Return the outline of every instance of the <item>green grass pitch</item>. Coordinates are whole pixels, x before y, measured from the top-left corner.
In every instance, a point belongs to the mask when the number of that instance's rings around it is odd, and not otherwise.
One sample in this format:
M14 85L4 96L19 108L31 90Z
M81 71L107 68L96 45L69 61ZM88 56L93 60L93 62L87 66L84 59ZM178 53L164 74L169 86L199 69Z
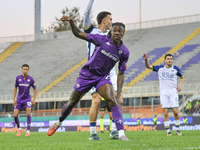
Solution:
M3 150L7 149L10 150L26 149L27 150L57 150L136 150L143 149L156 150L190 149L200 149L200 131L182 131L183 136L177 136L173 130L172 133L173 137L166 136L166 131L126 131L125 133L127 137L131 139L131 141L127 141L111 140L109 136L110 132L98 133L99 137L103 139L102 141L89 141L89 132L77 132L56 132L53 136L49 137L46 133L32 132L30 137L25 137L25 132L22 132L21 137L16 137L16 133L0 133L0 149Z

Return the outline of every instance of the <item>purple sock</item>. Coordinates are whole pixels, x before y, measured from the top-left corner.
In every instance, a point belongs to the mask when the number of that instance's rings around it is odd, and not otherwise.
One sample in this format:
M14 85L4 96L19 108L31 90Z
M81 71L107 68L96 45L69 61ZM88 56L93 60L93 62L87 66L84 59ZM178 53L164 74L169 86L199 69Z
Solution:
M67 118L67 117L71 112L73 108L68 108L67 106L67 102L63 107L61 112L61 116L59 118L60 123L61 122Z
M15 123L16 124L19 129L20 127L20 125L18 117L14 117Z
M118 105L117 105L113 107L112 106L111 110L114 121L116 125L117 130L119 131L120 130L124 130L124 126L123 121L122 113Z
M27 130L31 131L30 130L31 124L31 116L27 116Z

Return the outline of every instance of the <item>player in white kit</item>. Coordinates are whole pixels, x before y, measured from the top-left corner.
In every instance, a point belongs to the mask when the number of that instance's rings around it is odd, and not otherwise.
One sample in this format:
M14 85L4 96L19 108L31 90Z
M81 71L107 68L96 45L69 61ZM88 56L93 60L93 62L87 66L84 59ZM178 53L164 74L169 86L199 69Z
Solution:
M145 61L146 68L151 69L154 71L158 72L159 81L160 89L160 97L161 105L163 109L164 117L164 125L167 131L167 136L171 136L170 126L168 116L169 109L172 108L173 110L175 120L176 132L177 135L182 135L180 131L179 132L180 120L178 112L179 103L178 100L178 92L180 92L183 84L184 82L184 78L180 70L177 66L172 65L173 61L173 55L171 54L166 54L165 57L165 65L151 66L148 61L147 59L147 55L145 54L144 53L143 57ZM179 86L177 82L179 76L181 79Z
M98 27L99 28L94 27L91 22L91 11L94 0L89 0L84 13L83 26L84 24L84 32L88 33L93 34L107 35L108 31L111 27L112 23L112 19L111 14L112 13L104 11L99 13L97 17ZM92 99L92 103L89 114L90 120L90 135L89 140L102 140L97 136L96 129L96 123L99 105L100 105L101 97L96 90L96 89L94 86L91 91ZM115 68L113 68L110 73L110 76L112 84L116 92L117 90L117 77ZM95 50L95 45L89 42L87 42L87 46L88 60L89 60ZM118 139L118 133L114 122L113 120L112 126L112 130L110 136L113 139ZM121 101L119 106L122 106L123 102L121 96Z

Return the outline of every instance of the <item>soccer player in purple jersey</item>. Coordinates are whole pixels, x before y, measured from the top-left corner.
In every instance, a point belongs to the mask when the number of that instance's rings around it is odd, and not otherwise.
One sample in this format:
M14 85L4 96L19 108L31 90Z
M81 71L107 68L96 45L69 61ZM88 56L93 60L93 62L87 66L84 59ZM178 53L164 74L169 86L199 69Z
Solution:
M71 18L64 15L60 20L65 21L69 21L73 34L77 37L84 40L94 43L96 46L95 51L92 56L89 60L82 68L80 72L73 90L69 100L62 108L61 115L54 125L49 128L47 134L50 136L54 134L56 130L60 127L62 123L67 117L83 96L94 86L95 86L98 92L106 101L111 109L113 118L115 122L117 129L119 132L119 140L125 141L130 140L125 136L124 132L124 128L122 112L117 104L117 101L120 101L120 97L123 85L124 77L124 72L126 69L126 64L128 60L129 56L129 51L122 42L121 39L123 37L125 30L125 25L121 23L114 23L108 35L90 34L85 33L80 31L76 26ZM117 95L115 99L115 92L110 80L109 74L111 70L118 61L119 63L118 69L119 70L117 82Z
M96 20L97 18L98 27L94 27L91 20L91 13L92 7L94 0L89 0L86 7L84 14L83 21L84 31L85 33L94 34L107 35L112 25L112 17L110 12L104 11L101 12L97 15ZM91 107L89 112L90 126L90 133L89 140L102 140L102 139L98 137L96 130L96 122L98 113L98 109L100 105L101 106L107 105L109 107L105 100L101 100L102 98L94 86L91 90L92 100L92 102ZM114 121L112 118L112 116L110 108L109 108L110 112L109 114L110 118L110 125L111 131L110 135L111 139L117 139L119 138L116 126L115 125ZM111 82L114 88L115 92L117 91L117 76L116 72L115 67L113 67L110 72L110 76ZM88 61L93 54L95 49L95 45L94 44L90 42L85 42L87 43ZM100 127L103 128L103 115L104 110L100 107ZM121 104L119 103L121 109L123 104L122 93L120 98L121 100Z
M35 104L36 95L37 93L36 85L34 79L30 76L28 74L29 69L29 65L25 64L23 65L22 66L22 75L17 76L16 79L15 83L14 94L13 103L15 107L14 108L14 119L16 124L18 128L18 131L16 136L20 136L22 131L20 127L20 123L18 117L18 113L19 115L20 110L23 110L23 106L24 106L26 110L27 120L27 131L25 136L30 136L31 117L30 115L31 111L31 106ZM31 85L33 87L34 91L34 96L32 102L31 100L31 96L29 93ZM17 101L16 98L17 88L18 86L19 92L18 90Z

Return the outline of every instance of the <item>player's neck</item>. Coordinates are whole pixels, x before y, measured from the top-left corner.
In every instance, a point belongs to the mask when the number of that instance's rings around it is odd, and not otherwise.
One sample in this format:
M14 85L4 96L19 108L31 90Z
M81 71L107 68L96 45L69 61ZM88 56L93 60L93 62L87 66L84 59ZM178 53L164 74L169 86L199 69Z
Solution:
M108 29L104 26L100 24L98 27L98 30L99 28L102 32L106 32L107 30Z
M171 68L173 66L171 65L166 65L166 68Z
M22 74L24 79L28 76L28 74L24 75L25 74Z

